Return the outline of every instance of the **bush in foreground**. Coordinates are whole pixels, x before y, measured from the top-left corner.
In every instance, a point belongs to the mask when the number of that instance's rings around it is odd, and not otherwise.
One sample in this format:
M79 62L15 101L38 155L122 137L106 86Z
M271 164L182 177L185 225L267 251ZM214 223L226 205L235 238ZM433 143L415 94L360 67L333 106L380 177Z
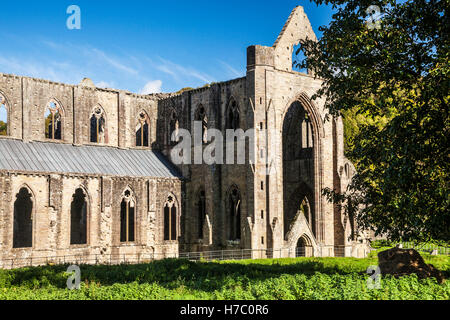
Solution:
M0 299L90 299L97 300L112 299L116 300L191 299L259 300L286 299L308 300L353 299L369 300L374 299L398 300L431 299L450 300L450 285L448 281L440 286L434 278L420 280L414 275L399 278L383 277L381 290L369 290L367 286L368 275L365 273L368 266L377 265L377 259L329 258L299 258L297 259L276 259L233 262L192 262L185 260L165 260L139 265L101 266L81 266L82 289L69 291L66 287L67 275L67 266L53 266L0 271ZM450 258L445 256L425 256L426 261L433 264L448 276L450 269Z

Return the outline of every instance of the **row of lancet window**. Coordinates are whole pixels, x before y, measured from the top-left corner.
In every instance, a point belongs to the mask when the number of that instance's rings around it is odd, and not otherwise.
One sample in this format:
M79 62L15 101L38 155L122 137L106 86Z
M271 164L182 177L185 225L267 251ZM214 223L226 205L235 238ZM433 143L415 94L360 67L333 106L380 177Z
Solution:
M229 129L236 130L240 128L240 119L239 108L235 100L233 98L228 106L225 116L226 118L225 125L225 129ZM173 109L169 117L168 136L168 140L170 144L174 145L179 142L178 136L179 124L179 118L177 112ZM207 114L206 110L204 106L200 104L196 109L194 116L194 121L201 122L202 130L202 142L206 144L208 141L208 137L207 133L208 129L208 121Z
M13 248L31 248L33 245L33 229L37 226L33 225L35 205L35 199L32 193L28 187L22 187L17 194L14 204L13 243ZM88 239L89 198L84 188L80 187L73 193L70 209L70 245L88 245ZM127 188L122 195L120 207L120 243L131 243L136 241L136 200L131 190ZM174 197L169 196L164 211L164 240L177 240L179 233L177 207Z
M241 197L238 187L233 186L228 193L226 205L226 214L227 236L228 240L236 241L241 239ZM206 220L207 211L206 206L206 195L203 189L198 192L197 199L195 204L197 213L198 231L198 238L203 240L204 234L203 230Z
M63 123L64 111L60 104L57 101L53 100L47 104L44 116L45 122L45 138L52 140L63 140ZM91 143L107 143L107 129L106 115L103 109L99 105L92 110L90 117L90 131L89 138ZM146 112L141 111L138 116L136 127L136 146L141 147L149 147L150 120ZM10 110L6 99L0 92L0 136L5 136L9 135Z

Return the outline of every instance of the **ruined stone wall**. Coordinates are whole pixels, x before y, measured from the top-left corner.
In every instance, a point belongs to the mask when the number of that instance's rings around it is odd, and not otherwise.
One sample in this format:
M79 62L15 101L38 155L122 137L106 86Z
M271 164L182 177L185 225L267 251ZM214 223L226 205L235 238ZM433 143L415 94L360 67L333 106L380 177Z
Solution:
M186 128L192 133L196 111L199 105L205 107L208 120L208 128L216 128L224 131L227 105L233 97L238 102L240 113L240 127L245 130L251 128L256 129L256 142L252 147L257 159L255 164L235 165L184 165L180 167L186 180L186 194L183 200L186 213L186 246L192 250L203 250L225 248L277 249L283 247L295 248L300 237L307 236L309 242L321 246L324 255L334 255L334 246L349 245L348 236L350 232L341 211L326 200L321 191L325 188L346 188L353 173L344 176L340 173L348 162L345 158L342 143L343 127L327 120L323 100L311 101L311 97L321 87L322 82L311 75L292 71L292 60L293 48L302 39L316 39L303 8L298 7L292 13L273 47L253 46L248 48L246 78L215 84L209 87L188 91L160 102L159 119L165 119L158 128L159 140L164 147L165 154L169 156L171 150L168 118L174 109L179 117L180 128ZM283 124L288 109L295 102L300 102L312 121L314 145L313 152L313 172L302 178L312 194L311 210L314 214L314 225L309 226L298 219L290 228L298 234L285 237L283 230L285 205L284 194L286 183L283 173ZM241 230L242 238L238 245L227 242L227 199L229 188L234 185L239 188L242 198ZM200 189L206 191L207 221L210 239L198 239L198 217L197 200Z
M19 77L11 75L0 74L0 91L6 98L8 109L9 137L29 141L49 141L57 143L68 143L78 145L90 144L90 118L95 107L100 107L104 110L106 119L105 134L105 142L100 144L114 147L129 148L136 148L136 133L139 115L142 111L146 113L150 122L149 147L156 147L158 100L157 96L147 96L134 94L124 91L97 88L86 81L76 86L25 77ZM45 113L50 102L53 101L58 104L62 112L62 140L45 139Z
M245 231L248 221L247 217L252 217L252 212L248 207L249 201L247 197L248 178L249 172L248 157L246 157L246 164L240 165L216 164L210 165L204 164L180 165L179 167L186 181L186 191L183 201L186 214L185 227L185 241L184 246L188 251L211 250L221 248L250 248L250 243L247 239L250 233ZM226 114L231 101L236 101L239 111L239 127L245 131L253 127L253 123L248 121L248 116L252 111L249 106L246 94L246 78L242 78L222 83L214 84L209 87L188 91L178 96L160 101L160 123L158 136L166 155L170 157L171 147L169 141L170 134L168 120L173 111L177 113L181 129L186 129L192 133L195 119L195 114L200 105L204 107L208 121L208 129L216 129L221 131L225 138ZM239 190L242 198L241 211L241 223L243 227L241 243L230 244L227 237L227 197L232 186L236 186ZM200 190L205 191L206 201L206 210L207 218L205 222L205 230L203 240L198 237L199 230L197 202ZM205 144L200 152L203 153L209 144ZM191 151L192 162L194 159L194 147ZM227 150L223 150L224 162Z
M177 199L180 218L177 222L180 236L182 210L181 181L177 179L139 179L127 177L113 177L58 175L49 175L45 173L28 173L0 172L0 204L1 224L0 233L2 253L2 259L16 258L19 264L21 258L65 256L103 256L144 253L161 255L178 253L178 241L164 242L163 209L169 194ZM94 144L125 148L136 148L136 133L139 116L143 111L149 118L149 148L158 149L157 136L158 97L132 94L124 91L95 88L89 80L84 79L80 85L75 86L24 77L0 74L0 92L5 97L8 110L8 136L0 138L5 139L13 138L25 141L37 141L83 145L90 145L90 117L94 108L99 105L104 111L106 119L106 138L104 143ZM33 194L33 248L13 249L13 225L14 201L19 189L25 185ZM76 189L81 187L89 197L87 245L70 245L70 213L72 197ZM135 242L128 244L120 243L120 208L121 196L127 186L133 191L137 204ZM62 116L62 140L51 140L45 138L45 112L50 102L56 102L60 108Z
M248 47L247 62L247 81L249 98L254 106L254 123L268 129L268 135L259 138L255 148L260 152L266 153L268 159L265 163L255 164L254 185L254 212L267 211L267 218L256 224L253 232L252 247L256 248L260 237L266 231L268 239L268 248L288 247L295 249L298 239L304 235L321 247L322 255L334 255L334 245L349 244L345 239L350 232L342 224L342 213L322 196L322 189L327 188L334 189L338 184L342 189L346 187L354 172L349 172L345 177L338 174L349 162L345 159L343 147L343 125L334 126L333 119L326 119L327 111L324 107L324 101L319 99L312 102L311 98L322 85L321 80L315 78L310 74L292 71L292 61L293 47L303 39L316 39L302 7L297 7L292 13L273 47L254 46ZM312 177L302 177L303 181L313 192L312 208L315 218L315 228L302 227L301 218L293 222L292 229L296 230L296 236L289 235L286 239L283 234L283 214L286 204L283 198L286 183L283 176L283 124L288 109L295 102L299 102L307 113L312 123L314 146L313 150L314 170Z
M1 260L5 261L5 268L9 259L15 259L15 263L29 263L31 258L50 258L66 256L88 257L106 261L112 257L129 254L134 258L141 254L154 254L159 258L178 252L178 241L164 241L163 208L169 195L174 196L179 204L181 197L181 182L176 179L148 179L63 175L27 174L3 173L0 176L1 197L0 208L1 219L0 238ZM33 196L33 248L12 248L14 204L17 192L24 187L28 188ZM81 187L86 192L88 205L87 216L87 243L82 245L70 245L70 220L71 204L74 192ZM135 241L131 243L120 243L120 205L125 188L130 188L136 201L135 226ZM182 211L178 210L178 228L181 228Z

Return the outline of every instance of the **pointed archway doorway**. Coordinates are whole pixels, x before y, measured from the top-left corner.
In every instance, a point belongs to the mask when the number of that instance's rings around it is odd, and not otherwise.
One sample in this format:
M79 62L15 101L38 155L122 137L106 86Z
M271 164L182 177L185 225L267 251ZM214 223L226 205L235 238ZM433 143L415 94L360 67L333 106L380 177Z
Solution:
M295 253L295 257L309 257L313 256L313 248L312 244L310 240L306 235L302 235L298 240L296 246Z

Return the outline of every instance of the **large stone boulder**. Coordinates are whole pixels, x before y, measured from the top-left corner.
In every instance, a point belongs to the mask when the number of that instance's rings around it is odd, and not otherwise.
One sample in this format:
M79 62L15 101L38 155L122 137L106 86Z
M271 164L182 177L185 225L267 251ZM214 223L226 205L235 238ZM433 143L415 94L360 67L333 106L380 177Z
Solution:
M397 277L414 273L421 279L431 277L435 277L441 284L444 280L442 273L431 264L426 264L421 255L415 249L409 249L393 248L388 250L378 253L379 266L382 274L384 275L389 274Z

